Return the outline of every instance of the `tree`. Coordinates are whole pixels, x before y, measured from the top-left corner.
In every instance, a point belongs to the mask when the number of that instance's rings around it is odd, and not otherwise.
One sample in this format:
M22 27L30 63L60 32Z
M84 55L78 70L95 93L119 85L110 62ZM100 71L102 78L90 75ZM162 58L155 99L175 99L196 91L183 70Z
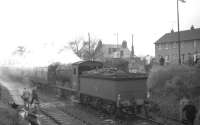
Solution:
M23 56L25 54L26 50L27 49L23 46L18 46L17 48L13 53L13 55L18 55Z
M81 58L85 59L86 60L95 60L96 56L96 51L95 51L97 43L97 40L84 41L78 40L74 40L76 41L71 41L69 44L70 48L74 51L75 54Z
M95 55L96 56L95 48L96 48L97 43L94 39L93 41L88 42L90 41L85 41L84 40L83 45L81 49L81 57L86 60L95 60L96 59Z
M81 40L74 40L76 41L71 41L69 44L70 48L73 50L76 55L80 57L80 52L81 42L82 44Z

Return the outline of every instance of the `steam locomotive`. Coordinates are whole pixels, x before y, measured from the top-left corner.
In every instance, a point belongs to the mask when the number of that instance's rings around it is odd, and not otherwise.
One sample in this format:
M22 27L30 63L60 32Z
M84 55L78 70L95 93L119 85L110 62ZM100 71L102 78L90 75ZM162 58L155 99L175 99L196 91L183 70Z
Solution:
M124 107L129 108L133 107L138 102L144 101L147 95L147 88L146 83L147 77L145 74L127 73L120 71L116 69L103 68L103 63L96 61L80 61L71 64L65 65L53 64L46 67L40 67L36 68L29 73L29 79L35 84L39 86L49 86L56 89L56 94L75 94L78 98L80 103L88 105L105 111L111 114L115 113L120 101L120 105Z

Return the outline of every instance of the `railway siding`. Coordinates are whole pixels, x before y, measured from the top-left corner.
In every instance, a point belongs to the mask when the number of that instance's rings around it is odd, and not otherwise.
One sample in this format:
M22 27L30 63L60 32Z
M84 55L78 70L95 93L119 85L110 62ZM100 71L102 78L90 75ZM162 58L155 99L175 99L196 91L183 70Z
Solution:
M40 121L42 125L55 125L55 122L51 119L45 115L41 114L39 118Z

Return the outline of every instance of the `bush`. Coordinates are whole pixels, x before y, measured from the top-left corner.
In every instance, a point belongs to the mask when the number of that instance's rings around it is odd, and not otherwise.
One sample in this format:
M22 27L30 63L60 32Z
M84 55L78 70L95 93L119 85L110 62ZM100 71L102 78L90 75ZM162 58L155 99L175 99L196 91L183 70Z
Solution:
M147 87L151 94L150 99L159 104L161 111L164 115L172 116L177 118L178 117L179 105L179 101L183 96L188 97L194 101L197 106L199 104L198 99L198 98L200 94L199 89L200 91L200 76L199 78L200 70L197 68L184 65L170 65L168 66L162 66L153 67L147 81Z

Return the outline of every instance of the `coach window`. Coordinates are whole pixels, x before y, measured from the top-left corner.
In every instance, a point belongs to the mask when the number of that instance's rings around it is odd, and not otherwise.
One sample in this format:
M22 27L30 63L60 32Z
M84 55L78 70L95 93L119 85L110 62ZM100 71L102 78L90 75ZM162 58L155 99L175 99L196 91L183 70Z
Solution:
M76 75L76 68L74 68L74 75Z
M109 52L107 53L111 54L112 52L112 48L109 48Z

